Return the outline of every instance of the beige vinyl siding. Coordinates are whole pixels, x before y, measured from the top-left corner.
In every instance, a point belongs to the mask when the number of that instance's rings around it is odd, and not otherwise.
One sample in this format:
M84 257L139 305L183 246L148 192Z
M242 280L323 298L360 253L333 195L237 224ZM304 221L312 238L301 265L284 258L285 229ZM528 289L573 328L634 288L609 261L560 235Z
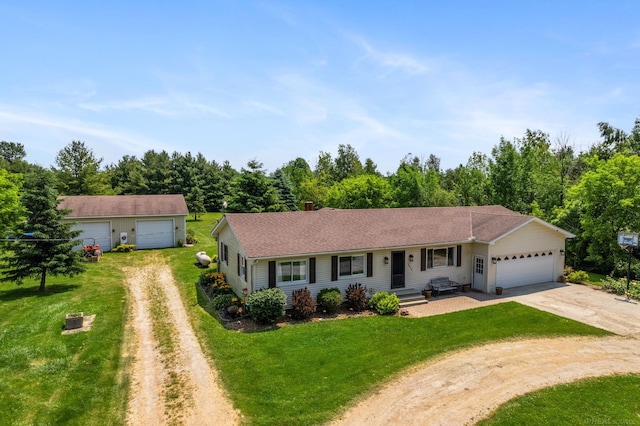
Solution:
M88 218L66 219L67 221L79 223L84 223L103 222L110 221L112 229L111 247L109 249L114 248L120 241L121 232L126 232L128 239L127 244L136 244L136 222L142 220L151 220L174 219L174 224L175 236L173 241L186 240L186 216L139 216L137 217L114 217ZM176 231L175 227L179 227Z
M233 290L236 295L243 295L243 288L248 288L250 292L252 291L250 283L244 280L243 277L238 275L238 252L242 257L246 256L241 250L237 239L230 228L227 226L219 232L218 248L221 242L228 246L228 262L219 261L219 271L225 274L226 281L230 284ZM249 259L247 265L247 279L249 279L253 265ZM218 254L220 260L221 253Z
M531 222L521 228L499 240L492 246L490 246L490 256L487 257L487 265L490 272L488 276L488 286L487 291L491 293L495 292L496 274L497 266L491 263L491 257L503 257L507 255L516 255L541 252L551 253L554 258L553 273L554 279L562 274L564 266L564 258L560 254L560 250L565 250L565 235L553 229L536 222Z
M277 287L284 291L289 301L294 290L308 288L314 298L321 289L337 287L343 295L349 284L359 283L376 292L381 291L389 292L400 289L391 289L391 250L368 251L373 253L373 277L366 277L366 260L365 261L365 276L356 277L340 278L336 281L331 281L331 255L316 256L316 283L312 284L306 283L299 283L290 285L278 283ZM420 248L405 249L405 288L421 290L426 288L431 278L442 276L449 276L451 280L463 283L470 283L470 262L469 258L472 249L470 244L462 244L462 263L461 267L451 266L420 271ZM253 264L254 290L268 288L268 259L262 259ZM308 260L311 256L293 256L290 258L272 259L276 261L283 261ZM366 259L366 251L362 252L344 253L336 253L337 256L364 255ZM413 262L409 262L409 254L413 254L414 258ZM389 258L389 263L385 264L384 260L385 256Z

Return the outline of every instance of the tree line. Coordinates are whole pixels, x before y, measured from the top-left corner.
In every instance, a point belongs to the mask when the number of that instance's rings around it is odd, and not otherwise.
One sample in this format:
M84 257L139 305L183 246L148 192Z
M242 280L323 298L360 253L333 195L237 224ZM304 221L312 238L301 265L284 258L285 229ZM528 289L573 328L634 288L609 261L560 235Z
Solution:
M125 155L118 162L106 165L82 141L73 141L58 152L50 172L56 192L63 195L152 194L182 193L193 216L210 211L261 212L299 210L308 201L312 201L315 208L384 208L498 204L518 212L539 217L576 234L576 238L569 240L567 263L575 267L607 273L620 269L627 255L617 246L615 237L618 231L640 231L640 118L629 133L603 122L598 124L601 139L579 153L566 136L561 135L552 140L547 132L527 130L523 136L511 139L501 138L489 153L473 152L466 163L442 171L439 158L432 154L425 159L409 154L400 160L395 172L382 175L371 158L362 161L352 145L339 145L335 159L331 153L320 151L312 167L304 158L295 158L269 173L258 160L250 160L246 166L237 171L226 161L209 160L201 154L149 150L140 157ZM16 213L10 206L20 200L20 190L23 177L39 167L25 162L26 153L22 143L0 142L0 215L5 233L9 225L17 220Z

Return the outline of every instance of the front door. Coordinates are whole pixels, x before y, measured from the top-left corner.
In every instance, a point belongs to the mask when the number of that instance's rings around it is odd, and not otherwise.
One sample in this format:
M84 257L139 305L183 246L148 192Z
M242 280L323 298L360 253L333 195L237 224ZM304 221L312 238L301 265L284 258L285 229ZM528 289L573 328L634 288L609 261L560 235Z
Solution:
M477 290L484 291L484 284L485 262L485 258L482 256L473 256L473 288Z
M391 252L391 269L392 273L391 280L391 289L401 288L405 288L405 252L403 251Z

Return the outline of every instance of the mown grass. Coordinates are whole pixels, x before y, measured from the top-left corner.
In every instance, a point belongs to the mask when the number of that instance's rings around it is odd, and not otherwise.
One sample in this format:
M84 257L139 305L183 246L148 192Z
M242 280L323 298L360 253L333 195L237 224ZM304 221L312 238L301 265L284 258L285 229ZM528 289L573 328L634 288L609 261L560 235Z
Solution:
M544 389L521 396L504 404L490 417L477 424L484 426L502 425L555 424L573 425L586 424L616 424L635 425L640 424L640 397L640 375L619 375L609 377L585 379L571 384L564 384Z
M587 273L589 277L589 284L597 286L601 286L602 284L602 280L606 277L605 275L592 272L587 272Z
M39 287L35 281L28 280L21 286L11 283L0 283L0 389L0 418L3 424L60 424L83 425L115 425L124 423L128 381L126 377L127 360L120 359L124 332L123 327L126 310L126 297L122 284L123 276L119 269L120 259L115 256L105 255L101 262L88 264L87 272L77 277L50 277L47 281L48 292L41 294L35 291ZM81 311L86 315L96 315L91 331L68 335L62 335L66 314Z
M513 302L428 318L366 317L289 326L258 333L246 334L226 330L198 304L206 305L198 294L195 283L201 271L194 266L196 252L203 250L213 257L216 248L215 241L207 237L217 216L205 215L201 221L189 223L201 242L195 247L162 252L172 267L199 337L214 359L223 380L237 408L241 410L250 424L317 424L329 421L357 399L409 366L445 352L498 340L569 335L607 335L611 333L570 320L530 308Z

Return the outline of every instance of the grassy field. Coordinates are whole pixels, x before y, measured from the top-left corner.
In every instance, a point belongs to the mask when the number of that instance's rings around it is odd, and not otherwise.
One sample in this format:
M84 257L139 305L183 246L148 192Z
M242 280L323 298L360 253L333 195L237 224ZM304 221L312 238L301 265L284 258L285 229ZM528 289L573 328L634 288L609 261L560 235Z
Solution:
M89 264L86 274L71 278L48 278L48 292L41 294L36 292L38 285L33 281L26 281L21 287L11 283L0 283L0 389L0 418L3 424L35 424L116 425L123 424L127 394L126 370L127 361L121 359L121 351L126 304L125 293L119 268L122 258L107 254L100 263ZM96 317L91 331L69 335L62 335L66 314L80 311Z
M182 249L163 252L173 268L200 338L220 369L222 377L236 405L252 424L290 423L295 424L317 424L327 421L344 409L360 395L365 394L411 365L444 352L496 340L517 338L580 334L603 335L607 332L514 303L508 303L446 315L426 318L367 317L290 326L259 333L245 334L226 330L197 304L205 305L194 285L201 271L193 266L196 251L206 250L212 257L215 253L215 243L208 235L216 220L215 216L205 215L201 221L188 223L202 242L188 250Z
M634 375L621 375L595 379L586 379L570 384L559 385L521 396L505 404L496 411L492 417L479 423L482 426L507 425L523 425L532 424L532 419L535 419L535 424L547 425L556 424L570 425L591 424L602 424L635 425L640 424L638 413L640 413L640 376Z

